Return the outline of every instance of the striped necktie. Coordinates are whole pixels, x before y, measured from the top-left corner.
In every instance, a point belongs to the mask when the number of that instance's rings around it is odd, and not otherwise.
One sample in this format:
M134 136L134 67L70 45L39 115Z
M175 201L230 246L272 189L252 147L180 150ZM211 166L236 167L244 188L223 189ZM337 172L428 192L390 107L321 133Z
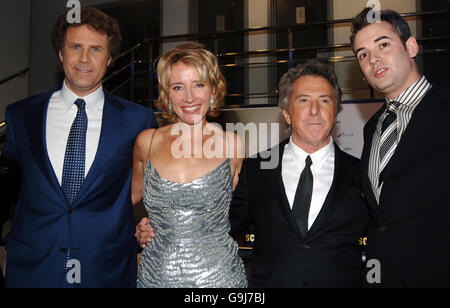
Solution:
M384 182L383 171L385 167L394 153L397 146L398 133L397 122L397 117L396 113L400 104L398 101L393 101L388 104L387 110L387 114L382 124L380 144L380 151L379 158L380 162L379 169L379 186Z

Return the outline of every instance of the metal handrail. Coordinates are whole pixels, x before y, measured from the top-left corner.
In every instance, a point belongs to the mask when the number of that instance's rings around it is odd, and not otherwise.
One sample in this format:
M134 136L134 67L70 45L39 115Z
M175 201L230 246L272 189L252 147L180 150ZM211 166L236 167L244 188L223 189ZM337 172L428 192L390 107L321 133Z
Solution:
M287 49L265 49L252 51L240 52L230 52L221 54L217 54L218 57L229 56L243 56L271 54L274 55L282 53L306 51L315 50L332 50L348 48L352 47L350 43L344 44L334 44L328 45L312 46L296 48L292 48L291 50ZM416 38L418 42L423 42L436 41L450 39L450 36L437 36L435 37Z
M287 63L291 60L276 60L278 61L260 62L253 63L235 64L225 64L220 66L224 68L235 68L248 67L258 65L275 65ZM235 93L233 94L228 94L227 97L234 98L270 98L277 97L277 93L257 93L239 94ZM331 63L335 63L347 61L354 61L356 60L355 56L334 56L323 59ZM433 50L424 50L419 52L418 56L433 54L450 53L450 49L435 49ZM131 64L127 64L114 72L106 78L105 77L104 82L110 79L129 68ZM118 86L110 91L113 93L132 80L128 78ZM450 36L447 37L425 38L417 41L433 40L444 39L450 38ZM348 92L352 90L362 90L362 88L350 88L348 89L342 89L343 91ZM304 60L300 60L292 59L293 63ZM237 106L246 107L250 106L244 105L236 105ZM227 107L230 108L234 105L228 104ZM265 106L272 106L272 104L268 104ZM139 61L134 61L135 64ZM370 90L369 86L367 89Z
M141 47L146 44L148 44L148 39L146 39L142 42L137 44L125 51L113 58L113 61L115 61L135 51Z
M117 70L111 73L106 77L103 79L103 83L106 82L115 76L119 74L129 68L132 65L129 63L125 65L121 68L120 68Z
M6 126L6 123L7 122L4 121L0 122L0 146L2 142L3 143L5 136L6 138L6 134L7 133L3 132L3 130Z
M16 78L22 77L31 69L27 68L26 68L0 81L0 85L1 85L7 82Z
M348 23L352 21L351 17L344 19L340 19L317 22L276 26L254 27L237 30L229 30L217 32L199 33L184 34L176 35L162 36L154 38L148 38L115 57L114 60L115 61L131 53L144 45L149 45L156 42L165 41L191 39L196 39L205 37L210 38L216 38L219 36L227 36L260 31L274 31L303 28L311 26L330 25L335 24ZM289 49L274 49L272 50L263 50L243 52L230 52L221 54L217 54L217 56L240 56L251 55L274 52L276 53L289 51ZM450 10L434 10L436 11L406 13L400 14L403 17L418 17L443 14L450 14ZM348 43L336 44L320 46L299 48L293 50L300 50L305 51L307 50L348 48L352 46ZM441 37L423 38L418 40L435 40L448 39L448 36Z
M334 24L349 23L353 21L350 17L345 19L339 19L316 22L305 23L301 24L297 24L274 26L254 27L245 29L233 30L229 30L217 32L200 33L182 34L177 35L163 36L155 38L150 38L145 40L150 44L156 42L170 40L174 40L174 41L187 39L192 38L196 38L225 36L241 34L250 32L267 31L275 31L301 28L313 26L329 25ZM399 14L403 17L419 17L432 15L445 14L450 14L450 10L434 10L436 11L420 12L415 12Z
M351 43L323 45L319 46L293 47L292 32L299 29L310 27L348 23L352 22L352 18L330 20L300 24L283 25L275 26L255 27L244 29L215 32L182 34L148 38L132 47L114 58L115 61L131 54L131 62L106 77L104 81L108 80L122 72L130 68L130 77L113 90L117 90L127 83L131 83L131 98L134 98L135 59L136 51L143 46L149 47L148 67L149 83L149 91L153 91L153 65L157 60L154 59L152 53L152 46L157 43L164 42L209 38L215 40L215 52L218 58L229 57L241 57L259 55L277 55L288 54L288 59L278 59L274 61L234 64L236 63L221 64L221 68L232 69L262 65L276 65L284 63L291 65L302 60L295 59L293 55L299 52L318 50L327 51L341 49L351 49ZM233 36L241 34L248 34L262 31L288 31L289 48L284 48L257 50L240 52L229 52L219 53L217 49L217 39L221 37ZM450 10L436 10L434 11L405 13L400 14L403 18L450 14ZM320 59L332 63L350 61L355 61L355 56L331 56ZM450 39L450 35L433 37L417 38L418 42L424 44L437 41ZM449 49L436 49L434 50L425 50L419 53L419 55L425 55L437 53L446 53L450 51ZM229 94L228 97L254 97L254 94ZM267 97L274 97L272 93L258 93L258 95L267 95ZM153 94L151 93L147 101L153 102Z
M313 26L330 25L334 24L349 23L353 20L350 17L345 19L340 19L315 22L301 24L297 24L274 26L255 27L236 30L229 30L217 32L181 34L177 35L162 36L154 38L148 38L116 57L115 56L115 61L146 44L151 44L162 41L174 41L190 39L209 38L216 38L220 36L229 36L253 32L266 31L276 31L303 28ZM406 13L400 14L403 17L418 17L445 14L450 14L450 10L434 10L436 11ZM338 44L323 46L319 46L319 49L330 49L350 47L350 44L344 43L346 44ZM234 55L247 55L244 53L227 53L217 56ZM258 53L261 51L253 51L253 53Z
M287 63L291 60L285 59L287 60L281 60L262 62L257 62L237 64L232 63L230 64L219 65L224 68L237 68L255 66L264 65L268 66L271 65L275 65ZM353 56L332 56L319 59L325 61L331 63L335 63L349 61L355 61L357 57ZM445 53L450 51L450 49L436 49L432 50L425 50L419 51L418 56L441 53ZM305 60L298 60L294 59L290 61L296 62L301 61ZM433 38L428 39L433 41ZM450 39L450 36L446 38Z

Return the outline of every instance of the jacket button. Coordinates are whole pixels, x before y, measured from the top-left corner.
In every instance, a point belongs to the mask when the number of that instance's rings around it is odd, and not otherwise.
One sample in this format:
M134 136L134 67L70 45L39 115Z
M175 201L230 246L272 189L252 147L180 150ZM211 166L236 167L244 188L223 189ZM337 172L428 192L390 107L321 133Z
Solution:
M303 250L307 250L311 248L310 246L306 244L303 244L299 247Z
M72 214L74 211L71 207L68 211L69 214Z

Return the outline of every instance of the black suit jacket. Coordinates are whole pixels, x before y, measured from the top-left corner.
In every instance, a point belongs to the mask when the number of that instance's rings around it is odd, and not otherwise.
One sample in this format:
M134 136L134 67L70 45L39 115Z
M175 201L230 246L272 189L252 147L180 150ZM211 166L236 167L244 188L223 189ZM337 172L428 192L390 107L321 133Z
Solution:
M416 108L391 160L385 168L385 179L378 206L368 176L369 158L373 135L379 118L385 107L381 108L367 123L364 130L364 146L361 165L362 189L369 204L370 220L368 230L368 259L378 259L381 264L381 287L426 287L443 286L450 287L450 139L449 135L450 113L450 90L448 86L434 85Z
M249 287L360 287L363 265L361 259L361 249L358 245L358 240L364 232L367 221L367 210L362 201L358 177L359 160L343 152L335 144L335 172L331 189L316 220L304 238L299 231L287 199L281 173L281 160L287 140L272 150L280 151L278 168L265 170L260 169L261 157L250 158L244 161L238 185L234 194L230 214L233 237L240 234L251 224L255 226L255 238L251 273L249 281Z

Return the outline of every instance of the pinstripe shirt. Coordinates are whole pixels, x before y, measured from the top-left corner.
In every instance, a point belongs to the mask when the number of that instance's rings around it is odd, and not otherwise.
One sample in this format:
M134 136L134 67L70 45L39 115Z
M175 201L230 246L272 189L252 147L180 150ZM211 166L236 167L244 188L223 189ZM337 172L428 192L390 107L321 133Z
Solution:
M397 144L399 143L403 134L406 129L415 109L426 94L431 89L431 85L423 75L419 80L412 85L399 95L396 99L392 100L386 98L386 106L393 101L399 102L400 104L396 113L397 117L397 130L398 134L397 139ZM369 171L369 178L371 182L373 191L378 203L383 184L379 185L379 173L380 163L379 159L380 151L381 127L383 122L387 115L387 108L380 117L378 121L377 127L374 133L370 155L368 173Z

